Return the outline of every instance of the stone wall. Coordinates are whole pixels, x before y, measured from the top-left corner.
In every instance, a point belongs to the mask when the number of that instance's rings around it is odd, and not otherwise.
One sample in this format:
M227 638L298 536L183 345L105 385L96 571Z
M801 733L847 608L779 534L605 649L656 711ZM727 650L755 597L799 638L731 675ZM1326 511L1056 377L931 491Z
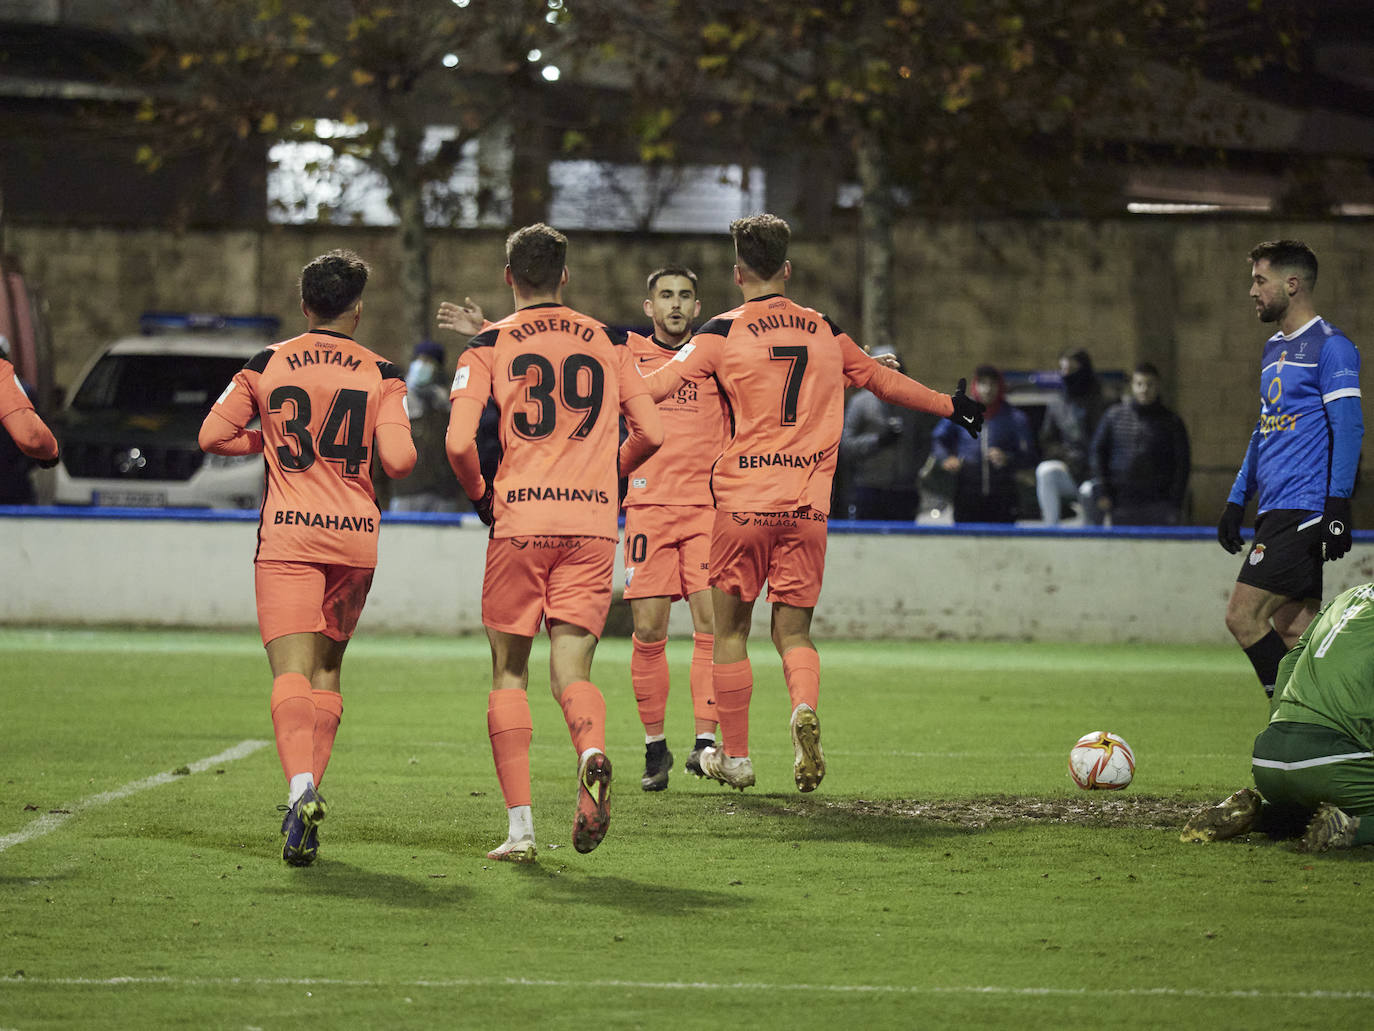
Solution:
M1259 219L1123 218L1109 221L902 223L896 237L895 337L913 375L945 391L982 360L1010 368L1051 368L1063 347L1087 346L1101 369L1129 369L1137 360L1150 359L1164 372L1166 400L1182 414L1194 445L1194 520L1210 524L1221 507L1258 412L1257 358L1268 328L1257 323L1249 300L1247 252L1259 240L1288 236L1308 240L1322 263L1317 309L1362 345L1374 340L1374 237L1368 219L1299 223ZM375 264L360 337L390 358L405 359L411 346L390 328L402 325L396 236L391 230L309 227L211 233L9 227L5 242L46 297L57 357L56 381L70 386L84 361L105 342L134 328L140 311L157 308L275 313L290 332L301 326L295 276L309 258L332 247L351 246ZM700 272L704 313L715 313L739 302L730 277L731 251L727 236L640 236L577 234L570 253L569 303L616 324L641 325L644 274L669 260L686 262ZM504 233L443 230L432 235L434 299L472 297L491 315L507 313L511 297L501 278ZM861 340L859 246L850 235L794 244L792 295L827 314ZM1357 526L1374 526L1374 490L1357 494Z

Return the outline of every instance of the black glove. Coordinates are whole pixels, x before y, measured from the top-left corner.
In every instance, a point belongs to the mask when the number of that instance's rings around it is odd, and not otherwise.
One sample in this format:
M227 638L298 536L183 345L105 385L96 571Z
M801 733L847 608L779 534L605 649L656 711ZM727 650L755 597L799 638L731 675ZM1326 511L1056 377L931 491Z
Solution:
M1352 547L1351 503L1349 498L1327 496L1322 521L1322 540L1323 556L1326 561L1333 561L1342 558Z
M1217 527L1217 535L1219 543L1228 553L1235 554L1240 552L1244 546L1244 541L1241 535L1241 528L1244 511L1244 507L1232 502L1227 502Z
M494 485L489 481L481 498L476 500L471 499L476 513L483 524L490 527L494 522L493 506L494 502Z
M37 460L37 464L40 468L47 469L51 469L58 465L60 458L60 454L50 459Z
M966 379L961 378L952 397L953 411L949 418L968 432L971 437L976 438L983 427L986 405L969 397L966 393Z

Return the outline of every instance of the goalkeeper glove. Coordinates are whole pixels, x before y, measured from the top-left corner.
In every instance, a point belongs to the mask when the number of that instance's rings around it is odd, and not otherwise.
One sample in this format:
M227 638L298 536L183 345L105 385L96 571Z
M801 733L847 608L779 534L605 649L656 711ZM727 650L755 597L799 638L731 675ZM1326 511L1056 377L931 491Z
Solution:
M1240 552L1244 546L1244 541L1241 535L1241 528L1244 510L1243 506L1229 501L1226 504L1217 527L1217 535L1219 543L1228 553L1235 554Z
M471 500L474 506L474 510L483 524L489 527L493 525L494 521L493 507L494 501L494 485L488 481L485 491L479 500Z
M953 404L953 411L949 418L968 432L971 437L976 438L983 426L986 405L966 395L966 379L961 378L951 399Z
M1322 521L1322 538L1323 558L1329 562L1342 558L1352 547L1351 503L1349 498L1327 496Z
M43 469L51 469L58 465L60 459L60 455L56 455L50 459L45 459L37 460L37 465Z

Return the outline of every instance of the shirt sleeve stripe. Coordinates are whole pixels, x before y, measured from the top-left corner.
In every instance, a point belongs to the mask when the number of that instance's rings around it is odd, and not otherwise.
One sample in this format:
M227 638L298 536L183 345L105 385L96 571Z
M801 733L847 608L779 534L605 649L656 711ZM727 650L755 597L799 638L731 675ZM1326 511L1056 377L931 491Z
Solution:
M1325 404L1337 399L1348 397L1361 397L1361 391L1358 386L1342 388L1328 393L1322 396L1322 402Z

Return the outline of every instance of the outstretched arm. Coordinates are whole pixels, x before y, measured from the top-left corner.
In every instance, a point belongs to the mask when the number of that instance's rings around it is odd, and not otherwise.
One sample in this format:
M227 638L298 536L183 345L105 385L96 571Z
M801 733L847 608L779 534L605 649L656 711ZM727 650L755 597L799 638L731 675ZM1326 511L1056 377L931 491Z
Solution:
M2 422L5 429L13 439L16 445L25 455L46 463L55 462L58 455L58 444L51 431L32 408L21 408L4 416Z
M663 427L655 404L647 394L637 394L626 399L622 406L629 434L619 447L619 470L622 477L632 471L657 450L663 442Z
M470 298L466 297L462 305L446 301L440 303L436 321L438 328L448 330L469 337L475 336L493 324L484 319L482 309Z

